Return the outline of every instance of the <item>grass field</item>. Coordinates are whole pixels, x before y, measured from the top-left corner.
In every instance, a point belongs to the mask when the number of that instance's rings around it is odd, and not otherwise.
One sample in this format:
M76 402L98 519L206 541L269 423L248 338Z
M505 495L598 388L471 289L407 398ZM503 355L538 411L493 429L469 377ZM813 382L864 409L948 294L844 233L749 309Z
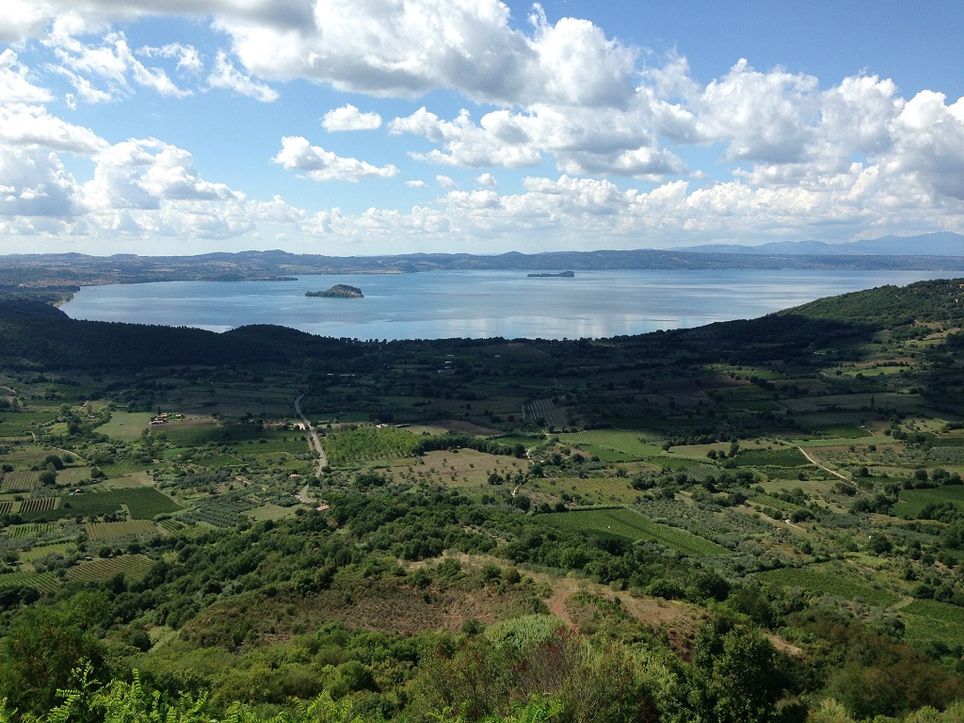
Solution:
M478 491L489 489L488 480L490 473L495 472L502 478L526 471L529 462L511 457L490 454L469 449L428 452L413 464L399 463L379 472L399 481L407 477L419 480L440 482L446 486Z
M581 510L541 515L537 518L562 529L582 530L600 534L621 537L634 541L645 540L657 542L667 547L692 556L718 555L727 554L727 550L713 542L696 536L684 530L657 523L632 510L625 508Z
M57 472L57 484L64 486L74 486L90 479L90 467L69 467Z
M899 499L893 510L894 514L902 517L915 518L928 504L938 504L949 502L955 504L960 508L964 508L964 485L954 485L933 488L906 490L900 490Z
M124 441L133 441L139 439L144 430L146 430L153 415L148 412L112 412L110 420L106 423L96 428L95 431L112 438Z
M366 461L406 457L411 455L419 441L417 436L408 431L389 427L380 428L372 427L359 427L333 433L324 438L323 445L331 466L346 466Z
M247 511L247 516L256 521L275 520L287 519L295 516L298 506L294 505L287 507L274 504L269 504Z
M119 574L131 579L139 579L144 577L152 566L152 562L147 556L136 554L138 555L123 555L112 558L100 558L82 562L67 571L66 576L67 581L79 581L88 582L109 580Z
M890 591L878 589L856 578L854 572L846 568L829 565L817 565L801 568L783 568L760 573L756 577L767 584L787 588L799 588L809 592L829 595L845 599L860 600L870 605L886 607L895 604L898 600L898 596Z
M661 448L639 431L602 429L600 430L587 430L576 433L558 435L560 441L566 444L577 446L605 461L615 462L637 460L646 457L660 454Z
M44 592L51 592L56 591L60 584L58 579L53 573L47 572L43 573L27 572L13 572L0 574L0 590L16 588L32 588Z
M628 478L610 477L590 477L584 478L568 477L551 480L539 480L535 482L538 488L545 492L558 494L565 492L572 494L580 495L585 499L591 500L591 504L624 504L632 502L640 493L632 488ZM528 489L529 483L523 489Z
M90 540L94 542L110 542L133 539L157 534L157 528L152 522L145 520L128 520L128 521L88 523L85 528Z

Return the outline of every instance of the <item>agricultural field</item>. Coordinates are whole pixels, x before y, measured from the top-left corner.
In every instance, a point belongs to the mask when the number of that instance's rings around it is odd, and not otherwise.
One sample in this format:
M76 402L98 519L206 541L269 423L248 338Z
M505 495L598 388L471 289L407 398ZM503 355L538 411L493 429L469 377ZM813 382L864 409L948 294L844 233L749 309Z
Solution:
M26 470L16 470L4 474L0 483L0 493L32 492L39 486L39 472Z
M112 543L144 537L148 537L157 534L157 528L152 522L145 520L128 520L113 522L94 522L86 524L85 529L89 540L98 543Z
M152 488L137 487L104 492L93 492L54 498L26 500L22 503L23 507L20 512L26 519L37 520L52 520L71 517L96 517L111 513L120 512L126 507L133 519L150 519L158 514L174 512L182 508L165 495Z
M601 509L578 510L540 515L537 519L558 527L565 529L626 538L633 541L644 540L652 541L687 555L698 556L727 554L727 550L713 542L696 536L684 530L657 523L634 511L624 508L605 508Z
M0 573L0 591L17 588L28 588L48 593L56 591L60 585L60 582L54 574L49 572L40 573L30 572L10 572L8 573Z
M145 576L153 564L151 559L144 555L136 554L134 555L123 555L111 558L96 558L92 560L81 562L67 571L66 580L73 582L93 582L109 580L120 574L131 580L138 580Z
M491 454L463 448L456 450L434 451L424 454L413 463L403 460L390 466L374 469L375 473L384 475L395 481L415 481L434 482L447 486L480 493L494 488L489 481L492 474L499 476L497 486L507 486L511 490L520 480L529 466L529 462L511 457Z
M336 431L324 437L322 441L330 465L337 467L350 466L369 461L394 459L411 456L419 440L417 436L408 431L391 427L375 427L362 426Z
M580 448L606 462L616 462L638 460L646 457L660 454L661 450L651 437L638 431L604 429L600 430L588 430L576 433L558 435L560 441Z
M213 498L202 502L196 507L181 515L179 519L186 522L201 523L221 528L230 528L237 527L244 518L246 512L255 506L249 500L234 498Z
M110 420L106 423L97 427L94 431L112 438L124 441L135 441L149 428L149 422L154 415L149 412L127 412L113 411L110 416Z
M588 477L563 477L547 479L531 480L522 488L523 493L530 494L530 490L536 490L551 497L557 497L563 494L571 495L577 504L591 505L628 504L640 497L640 492L632 488L630 480L626 477Z
M896 604L900 598L886 585L881 584L875 586L863 581L852 569L830 564L795 568L784 568L766 572L756 575L757 579L767 584L787 588L798 588L817 595L825 595L850 600L858 600L872 606L887 607Z
M954 504L964 512L964 485L950 485L940 487L900 490L899 498L893 509L894 514L902 517L915 518L920 514L923 509L929 505L938 505L946 503Z
M523 420L538 426L561 430L569 426L569 417L566 410L550 399L543 399L525 403L523 407Z
M45 516L54 514L61 502L61 498L52 497L24 499L21 503L18 511L20 515L26 519L41 519Z
M90 468L83 466L78 466L74 467L67 467L58 471L56 481L59 486L75 486L90 481Z
M13 438L24 437L30 437L40 429L44 424L48 424L56 418L57 414L54 410L38 411L14 411L2 410L0 414L0 437L9 437Z
M5 531L8 536L13 539L31 539L48 535L53 534L60 528L54 523L33 523L31 524L22 524L9 526Z
M275 504L268 504L261 507L249 510L245 513L253 520L258 521L263 521L270 520L274 521L286 519L294 516L299 508L295 505L283 506ZM162 521L161 526L167 528Z
M28 563L39 560L51 555L65 555L73 546L69 543L52 543L54 544L39 545L31 548L20 553L20 560Z
M731 461L736 467L763 467L767 466L784 467L797 467L811 464L796 447L780 447L772 449L758 449L739 452Z
M916 600L900 609L900 615L906 626L906 638L913 641L940 641L949 646L964 646L964 614L960 606L929 600Z

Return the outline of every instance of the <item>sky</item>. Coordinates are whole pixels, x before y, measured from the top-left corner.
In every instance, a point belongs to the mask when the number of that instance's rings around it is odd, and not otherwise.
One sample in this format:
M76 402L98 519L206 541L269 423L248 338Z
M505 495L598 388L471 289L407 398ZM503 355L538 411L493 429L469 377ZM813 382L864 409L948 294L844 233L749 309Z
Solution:
M298 252L347 255L444 251L480 253L609 248L675 248L699 244L815 239L832 242L945 230L964 233L964 4L958 0L846 2L644 0L513 2L490 0L4 0L0 20L0 253L179 254L277 248Z

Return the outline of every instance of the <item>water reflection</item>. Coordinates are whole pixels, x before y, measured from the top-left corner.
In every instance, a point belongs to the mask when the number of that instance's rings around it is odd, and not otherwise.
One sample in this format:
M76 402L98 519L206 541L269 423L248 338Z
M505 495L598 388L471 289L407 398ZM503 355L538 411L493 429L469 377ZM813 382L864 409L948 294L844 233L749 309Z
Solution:
M826 296L891 283L901 284L941 276L940 272L908 271L843 272L769 271L612 271L578 272L575 279L527 279L524 272L438 272L396 275L305 276L290 282L177 282L85 287L62 309L73 318L191 326L221 331L247 324L281 324L319 335L376 339L464 337L595 338L693 326L735 318L750 318ZM362 287L366 298L359 300L307 298L304 291L326 288L338 282Z

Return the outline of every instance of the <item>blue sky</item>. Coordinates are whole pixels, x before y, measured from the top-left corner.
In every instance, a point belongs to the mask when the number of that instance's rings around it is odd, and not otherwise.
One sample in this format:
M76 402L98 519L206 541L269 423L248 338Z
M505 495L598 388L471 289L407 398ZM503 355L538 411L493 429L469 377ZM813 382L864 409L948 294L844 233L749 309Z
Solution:
M0 20L0 252L174 253L269 248L342 255L410 251L474 251L673 247L704 243L816 238L831 241L938 230L964 231L964 55L958 35L964 19L963 3L635 2L452 3L447 0L182 0L8 0L13 6Z

